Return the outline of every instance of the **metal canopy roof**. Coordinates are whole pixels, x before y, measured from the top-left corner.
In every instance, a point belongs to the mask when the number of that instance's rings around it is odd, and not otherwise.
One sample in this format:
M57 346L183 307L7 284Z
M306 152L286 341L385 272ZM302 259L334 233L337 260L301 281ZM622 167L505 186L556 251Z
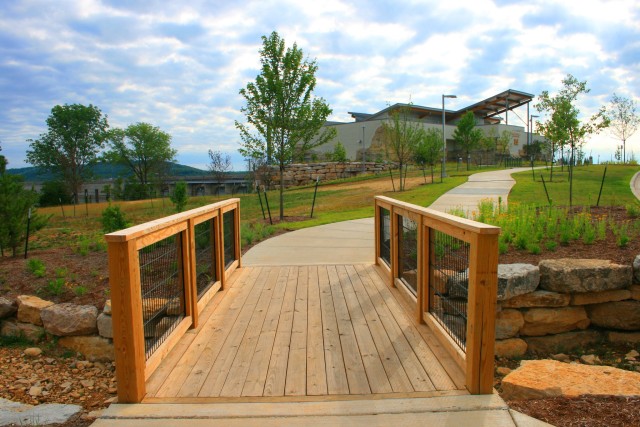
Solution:
M485 118L489 118L519 107L528 103L533 99L534 95L527 93L511 89L498 94L477 103L459 110L455 115L461 115L467 111L472 111L476 114L483 116Z

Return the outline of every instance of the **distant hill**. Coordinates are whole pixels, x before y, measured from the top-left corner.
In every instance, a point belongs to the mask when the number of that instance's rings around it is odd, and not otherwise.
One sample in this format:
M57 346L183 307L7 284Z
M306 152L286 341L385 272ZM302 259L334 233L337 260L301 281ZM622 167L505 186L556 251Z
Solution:
M104 179L121 177L127 177L132 174L129 169L119 164L105 163L98 163L92 169L93 179ZM37 167L25 167L23 168L17 168L7 169L7 172L14 175L21 175L26 182L39 182L51 180L55 178L53 174L44 171ZM169 163L169 175L179 177L200 176L209 174L208 171L199 169L192 167L175 163Z

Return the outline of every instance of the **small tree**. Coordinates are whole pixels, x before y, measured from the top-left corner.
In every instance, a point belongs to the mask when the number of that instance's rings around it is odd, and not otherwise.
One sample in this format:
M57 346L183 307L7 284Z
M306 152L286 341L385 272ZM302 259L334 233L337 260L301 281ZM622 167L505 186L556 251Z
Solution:
M400 172L400 183L399 187L400 191L404 191L403 167L411 161L422 130L422 126L417 121L411 120L410 114L411 110L407 107L402 107L395 110L390 113L390 119L382 124L384 137L384 144L388 160L398 163Z
M486 134L483 134L479 144L484 156L483 160L482 160L484 164L489 164L489 154L496 151L497 143L497 137L495 128L491 127Z
M610 122L611 128L611 132L618 140L622 141L622 161L626 164L626 142L637 130L640 125L640 118L636 113L636 102L631 99L618 96L614 93L611 103L611 107L606 116Z
M467 163L467 170L469 170L469 158L471 150L475 149L482 139L483 135L481 130L475 128L475 117L472 111L467 111L462 117L458 123L453 135L453 138L456 142L464 151Z
M39 200L39 205L43 207L48 206L56 206L60 204L70 204L72 201L72 197L64 183L60 181L53 180L51 181L47 181L42 184L41 193Z
M231 157L229 154L224 154L220 151L209 150L208 153L210 159L210 163L208 167L211 174L214 176L218 183L218 188L223 187L226 180L227 174L232 168Z
M176 182L174 190L170 197L171 202L174 204L177 212L182 212L186 205L188 200L187 189L187 185L185 181Z
M429 165L431 170L431 182L434 183L434 166L442 157L442 152L443 148L442 141L442 132L438 129L430 128L426 130L421 129L417 143L415 147L413 159L416 164L420 166L423 172L423 177L426 184L426 175L425 170L427 165Z
M509 155L513 139L513 136L511 132L505 129L496 140L496 150L501 156L502 160Z
M345 147L344 146L341 142L337 142L334 146L333 152L331 154L331 161L334 162L344 162L348 161Z

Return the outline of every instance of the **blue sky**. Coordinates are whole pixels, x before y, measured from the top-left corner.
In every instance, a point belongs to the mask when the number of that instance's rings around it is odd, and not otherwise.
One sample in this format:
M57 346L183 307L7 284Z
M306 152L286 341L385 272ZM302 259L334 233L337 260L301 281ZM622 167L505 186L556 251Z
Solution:
M467 1L291 1L146 0L20 0L2 3L0 18L0 144L11 168L25 166L26 139L35 139L47 130L45 121L54 105L76 103L97 105L107 115L111 127L123 127L139 121L149 122L172 135L180 163L205 168L208 148L231 153L236 171L243 167L234 120L242 120L243 99L237 92L258 74L261 36L277 30L290 46L294 42L319 65L316 95L324 97L333 109L332 120L351 121L348 111L376 112L397 101L439 107L442 93L457 93L458 98L447 101L447 109L458 109L510 88L538 95L542 90L557 91L567 72L587 82L592 91L578 103L584 118L609 102L613 93L638 100L640 96L640 3L636 0L594 1L590 0L532 1L479 0ZM589 140L585 151L609 160L617 142L607 131ZM640 157L640 131L627 144ZM510 124L524 124L510 114ZM524 119L526 110L517 113Z

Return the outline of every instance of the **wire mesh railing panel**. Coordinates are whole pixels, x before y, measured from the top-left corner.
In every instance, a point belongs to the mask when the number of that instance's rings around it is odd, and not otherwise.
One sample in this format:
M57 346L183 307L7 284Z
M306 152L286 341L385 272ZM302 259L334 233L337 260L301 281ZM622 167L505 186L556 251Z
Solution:
M223 223L224 245L224 258L225 268L229 267L235 260L235 219L234 210L223 213Z
M430 252L429 311L444 328L455 342L465 351L466 345L467 311L469 276L469 261L470 245L465 242L454 237L431 229L429 241Z
M198 300L203 296L218 279L216 276L216 258L215 243L214 220L213 218L198 224L194 226L196 265L196 283Z
M182 234L178 233L150 245L139 250L139 257L143 320L143 325L145 340L145 355L147 360L153 354L185 316L185 302L180 238Z
M380 256L387 264L389 267L391 264L391 227L390 214L389 210L382 207L380 207L379 210L380 221L379 226L380 226L379 235Z
M407 287L412 294L417 295L418 261L418 242L417 235L418 231L416 222L409 218L398 215L399 233L398 249L399 265L399 274L402 281Z

